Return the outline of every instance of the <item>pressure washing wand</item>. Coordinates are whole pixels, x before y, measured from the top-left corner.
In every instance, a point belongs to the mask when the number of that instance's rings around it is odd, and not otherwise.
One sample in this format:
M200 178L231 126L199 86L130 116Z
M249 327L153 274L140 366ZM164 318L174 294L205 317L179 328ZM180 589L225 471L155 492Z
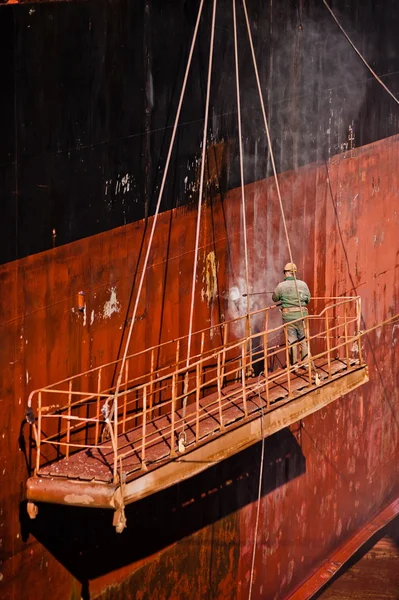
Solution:
M243 297L258 295L271 294L274 292L272 291L265 291L263 292L258 292L247 294L246 293L242 294L242 298Z

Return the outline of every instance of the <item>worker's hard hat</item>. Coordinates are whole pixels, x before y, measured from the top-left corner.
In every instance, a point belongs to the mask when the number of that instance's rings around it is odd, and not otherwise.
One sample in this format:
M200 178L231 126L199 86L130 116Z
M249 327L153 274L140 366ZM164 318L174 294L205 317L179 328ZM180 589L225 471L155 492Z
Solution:
M296 272L297 270L297 268L295 264L290 262L286 264L284 268L284 272Z

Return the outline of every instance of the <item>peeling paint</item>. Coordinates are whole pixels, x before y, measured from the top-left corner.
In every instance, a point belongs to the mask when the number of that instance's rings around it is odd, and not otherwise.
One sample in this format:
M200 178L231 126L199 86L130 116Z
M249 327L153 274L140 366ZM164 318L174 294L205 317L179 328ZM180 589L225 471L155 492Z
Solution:
M104 319L108 319L115 313L119 313L121 308L120 302L118 300L116 294L116 288L112 287L110 291L110 299L105 302L103 309L103 313L102 315Z
M398 339L395 335L396 331L399 330L399 325L397 324L395 324L392 329L392 345L394 346L398 343Z
M80 494L69 494L64 497L64 501L68 504L76 505L77 504L91 505L95 500L90 496L86 494L78 495Z

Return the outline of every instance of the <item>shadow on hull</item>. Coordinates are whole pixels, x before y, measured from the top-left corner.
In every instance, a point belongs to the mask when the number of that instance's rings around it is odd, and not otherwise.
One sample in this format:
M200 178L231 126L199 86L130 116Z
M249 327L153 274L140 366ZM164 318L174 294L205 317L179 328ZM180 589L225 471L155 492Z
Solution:
M122 567L139 561L218 521L257 500L258 492L262 443L260 442L197 475L197 476L126 507L127 529L120 535L116 534L112 522L113 510L89 509L47 504L40 504L38 517L31 521L27 515L25 503L21 504L21 527L24 541L32 534L82 585L82 597L86 600L89 596L89 581ZM289 429L284 429L264 440L264 459L261 495L265 496L274 490L305 473L306 461L297 439Z

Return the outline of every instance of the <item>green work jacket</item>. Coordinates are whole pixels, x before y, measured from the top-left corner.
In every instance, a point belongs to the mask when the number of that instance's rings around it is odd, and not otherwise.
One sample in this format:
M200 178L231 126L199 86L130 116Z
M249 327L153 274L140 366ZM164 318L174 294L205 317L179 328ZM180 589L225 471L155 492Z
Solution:
M284 323L301 318L301 314L294 277L287 277L284 281L280 282L275 289L272 296L273 302L281 302L282 309L289 308L298 307L298 311L283 312L282 314ZM303 280L296 279L303 316L308 316L308 311L306 307L310 300L310 292L308 286Z

